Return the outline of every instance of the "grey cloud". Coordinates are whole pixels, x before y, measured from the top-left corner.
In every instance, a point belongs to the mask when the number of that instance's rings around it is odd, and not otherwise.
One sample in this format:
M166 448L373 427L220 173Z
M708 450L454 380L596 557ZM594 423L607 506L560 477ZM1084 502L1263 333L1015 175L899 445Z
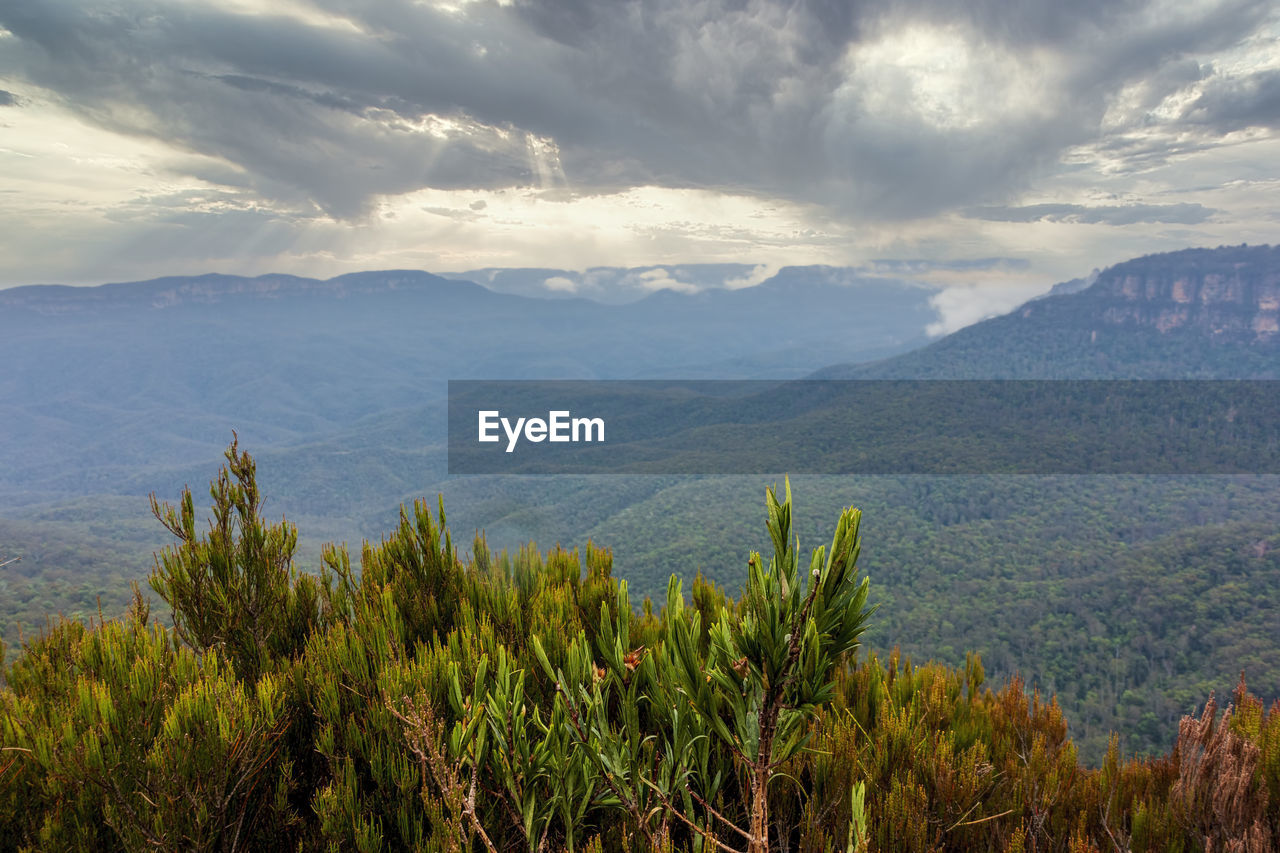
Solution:
M520 186L603 193L643 185L708 188L784 197L870 218L915 217L1011 196L1057 165L1064 150L1098 140L1098 125L1116 91L1138 80L1149 80L1144 109L1199 79L1201 68L1188 54L1223 49L1250 34L1271 11L1268 3L1231 0L1176 17L1161 13L1147 0L1031 0L1017 4L939 0L910 6L891 0L854 4L839 0L635 0L622 6L577 0L527 0L509 6L477 1L452 12L416 3L313 0L312 8L350 24L325 28L282 16L236 14L216 6L161 4L152 0L51 0L0 7L0 24L13 33L4 67L55 95L83 118L121 132L152 136L222 163L229 177L267 198L302 209L309 203L337 217L358 217L378 197L424 188L477 189ZM1035 54L1048 70L1034 107L996 113L992 119L939 127L917 111L884 107L904 102L893 91L856 86L865 72L850 51L913 21L963 35L978 58L998 49L1014 61ZM1214 103L1241 103L1236 112L1266 109L1266 97L1246 108L1247 92Z
M370 36L307 27L286 19L229 15L191 7L166 8L163 15L109 16L73 3L0 12L0 21L20 38L25 70L36 83L54 90L78 113L108 128L159 137L199 153L230 161L254 177L257 190L292 203L302 196L339 216L357 215L373 197L430 186L449 188L507 186L530 182L533 175L523 134L476 124L458 105L432 91L426 59L448 68L456 50L440 43L420 56L403 45L398 53ZM413 125L429 113L457 117L459 126L452 136L415 132ZM449 32L436 37L447 43Z
M153 212L137 221L125 241L110 243L105 253L117 252L127 256L135 256L153 270L171 269L174 264L190 265L204 261L209 270L263 258L275 258L281 253L313 251L322 247L332 249L335 242L332 234L311 232L306 223L265 210L253 209L206 210L173 210Z
M1073 204L1041 204L1011 207L1005 206L992 206L973 208L964 213L970 218L1007 222L1033 222L1037 221L1116 225L1128 225L1140 223L1172 223L1188 225L1203 223L1218 211L1196 203L1176 203L1172 204L1139 204L1092 206Z
M1209 82L1199 97L1186 111L1185 118L1192 123L1211 126L1218 134L1249 127L1280 128L1280 69L1270 69L1235 78L1216 77Z
M1073 0L1069 3L1052 0L1023 0L1015 4L1002 0L927 0L921 4L889 3L886 8L902 13L918 14L922 12L935 22L946 23L959 19L968 21L991 39L1014 44L1069 44L1076 41L1083 35L1095 35L1117 26L1124 26L1128 17L1140 12L1148 5L1146 0Z
M8 91L0 89L0 106L14 106L18 104L18 99L16 95Z
M991 258L934 260L920 259L876 259L859 268L859 272L869 274L906 276L921 275L936 271L959 272L1001 270L1026 270L1030 268L1030 262L1024 258L1000 257Z
M423 206L422 211L435 215L462 222L472 222L477 221L483 218L482 214L478 213L474 207L467 209L459 209L436 206Z
M1049 47L1057 53L1046 74L1061 81L1040 93L1034 108L1011 112L995 123L957 130L933 127L909 115L889 122L865 106L867 99L855 96L843 110L832 108L832 121L826 127L833 158L846 157L837 173L856 177L854 181L833 181L828 185L834 193L842 193L886 216L925 215L970 204L1034 182L1061 169L1062 154L1078 146L1113 140L1099 129L1119 92L1135 85L1147 88L1144 101L1152 107L1199 78L1199 64L1188 58L1193 52L1225 50L1256 30L1272 11L1270 6L1250 0L1242 0L1169 17L1151 4L1019 4L1003 25L994 22L1006 4L980 4L967 11L945 3L937 7L975 25L979 45L1008 47L1015 56L1026 56L1034 48ZM1050 24L1058 13L1047 5L1070 11L1074 21L1058 32ZM1149 117L1143 113L1117 132L1123 135L1141 129ZM857 186L856 175L874 168L877 178ZM986 96L999 104L1000 91ZM1186 144L1167 138L1162 145ZM1025 69L1009 70L1015 77Z

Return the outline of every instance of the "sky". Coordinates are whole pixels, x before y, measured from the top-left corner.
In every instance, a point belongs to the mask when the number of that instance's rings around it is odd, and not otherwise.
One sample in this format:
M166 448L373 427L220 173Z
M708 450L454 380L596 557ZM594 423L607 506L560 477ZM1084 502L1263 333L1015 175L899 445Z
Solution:
M440 272L495 267L592 267L734 262L767 272L789 264L911 268L920 280L945 285L947 310L975 316L1129 257L1187 247L1280 242L1280 7L1271 0L919 0L615 0L378 0L0 0L0 287L47 282L83 284L210 272L328 276L364 269L413 268Z

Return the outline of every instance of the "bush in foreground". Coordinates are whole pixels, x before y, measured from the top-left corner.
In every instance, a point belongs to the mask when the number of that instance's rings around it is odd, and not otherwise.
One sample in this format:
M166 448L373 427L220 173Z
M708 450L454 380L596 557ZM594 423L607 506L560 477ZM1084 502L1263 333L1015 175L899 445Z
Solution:
M479 538L464 559L447 533L444 513L417 503L378 546L365 544L357 573L344 549L328 548L319 577L295 570L293 526L263 521L253 462L233 444L212 490L213 514L207 534L197 530L192 497L153 509L178 542L158 556L151 585L172 610L172 629L153 620L140 592L127 617L97 624L60 620L23 648L0 699L0 848L35 850L688 850L692 851L839 850L1271 850L1280 835L1280 708L1267 710L1240 685L1233 706L1220 716L1212 699L1200 719L1184 719L1175 751L1157 760L1125 761L1114 745L1101 769L1081 767L1059 707L1015 681L990 690L975 656L962 672L890 657L857 659L858 639L870 615L867 579L857 577L859 511L841 513L830 544L804 558L791 532L791 494L766 493L772 556L749 555L747 588L737 602L698 577L687 600L673 577L665 608L633 610L605 549L491 554Z

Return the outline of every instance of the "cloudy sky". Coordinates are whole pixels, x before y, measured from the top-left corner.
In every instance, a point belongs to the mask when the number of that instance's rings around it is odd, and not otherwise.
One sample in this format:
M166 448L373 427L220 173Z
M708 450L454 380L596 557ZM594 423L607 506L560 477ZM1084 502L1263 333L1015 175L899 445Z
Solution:
M584 267L729 261L763 265L905 263L953 287L952 298L995 302L1143 253L1194 246L1280 241L1280 7L1271 0L1024 0L866 0L445 0L0 0L0 287L37 282L89 283L211 271L327 275L372 268Z

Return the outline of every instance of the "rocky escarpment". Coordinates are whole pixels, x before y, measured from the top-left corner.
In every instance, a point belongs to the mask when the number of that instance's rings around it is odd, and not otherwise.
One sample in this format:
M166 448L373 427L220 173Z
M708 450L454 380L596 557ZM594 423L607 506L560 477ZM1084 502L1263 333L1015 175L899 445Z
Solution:
M1159 378L1280 379L1280 246L1232 246L1213 249L1195 249L1138 258L1109 268L1088 279L1069 282L1005 315L980 322L913 352L874 364L833 366L815 374L818 378L1021 378L1044 379Z
M1261 246L1190 250L1141 258L1114 266L1101 273L1092 286L1075 297L1081 307L1090 309L1078 318L1104 326L1139 326L1165 333L1176 330L1197 331L1219 340L1280 342L1280 247ZM1045 308L1033 303L1023 307L1022 316L1029 317Z

